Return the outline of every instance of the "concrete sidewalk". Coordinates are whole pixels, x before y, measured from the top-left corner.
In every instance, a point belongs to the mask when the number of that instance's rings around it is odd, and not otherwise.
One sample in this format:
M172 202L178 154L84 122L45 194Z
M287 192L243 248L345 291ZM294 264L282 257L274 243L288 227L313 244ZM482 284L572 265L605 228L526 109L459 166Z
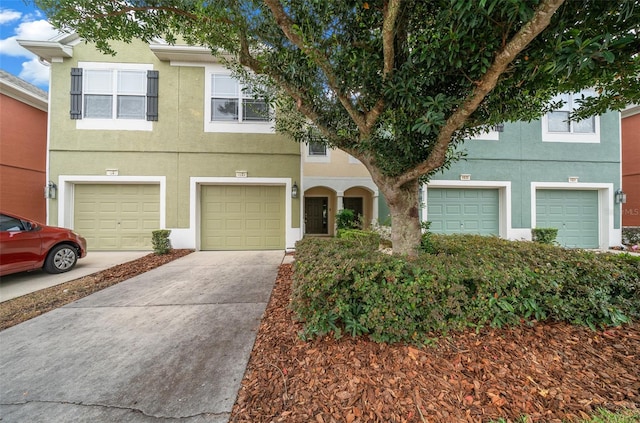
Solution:
M131 261L152 253L152 251L100 251L96 252L90 251L85 258L80 259L72 270L64 273L56 274L49 274L40 269L29 272L22 272L4 276L0 280L0 302L9 300L38 290L70 281L126 262Z
M171 422L227 422L238 392L261 319L269 299L284 251L261 251L257 252L196 252L34 319L0 332L0 418L1 422Z

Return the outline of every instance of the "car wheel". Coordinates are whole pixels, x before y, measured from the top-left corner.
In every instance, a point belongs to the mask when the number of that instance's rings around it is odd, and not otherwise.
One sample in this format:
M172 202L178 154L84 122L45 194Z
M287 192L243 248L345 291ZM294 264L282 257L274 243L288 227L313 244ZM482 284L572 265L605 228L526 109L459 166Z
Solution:
M43 268L45 272L54 274L61 273L71 270L76 264L78 257L77 251L73 246L62 244L64 245L58 245L51 249L45 261Z

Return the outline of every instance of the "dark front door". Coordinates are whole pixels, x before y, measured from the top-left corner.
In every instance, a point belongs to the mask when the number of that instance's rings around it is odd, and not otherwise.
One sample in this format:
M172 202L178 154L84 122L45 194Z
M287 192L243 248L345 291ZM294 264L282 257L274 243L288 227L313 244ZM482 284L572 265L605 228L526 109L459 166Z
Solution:
M309 234L328 234L328 197L305 197L305 231Z

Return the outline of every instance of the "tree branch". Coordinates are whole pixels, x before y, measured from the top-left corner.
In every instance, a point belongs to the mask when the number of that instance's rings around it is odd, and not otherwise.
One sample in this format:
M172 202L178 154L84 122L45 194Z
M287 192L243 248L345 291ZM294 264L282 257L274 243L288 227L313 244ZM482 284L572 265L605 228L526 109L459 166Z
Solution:
M288 39L293 43L319 66L326 75L329 87L336 93L338 99L359 129L361 133L368 133L371 129L367 127L364 115L355 109L350 99L342 92L338 88L337 79L326 56L316 49L306 44L302 38L293 29L294 23L287 14L279 0L264 0L264 2L270 9L278 25Z
M539 6L531 20L522 27L496 56L492 64L484 75L478 82L472 93L466 98L459 108L454 111L441 129L435 145L428 159L396 178L395 186L398 187L427 173L441 166L445 161L448 148L455 131L459 130L470 116L479 106L483 100L495 87L501 75L506 71L507 67L549 24L553 15L565 0L545 0Z
M382 32L383 52L383 67L382 78L384 82L393 72L395 63L395 41L397 20L401 7L400 7L402 0L390 0L384 4ZM384 103L383 99L379 99L371 110L366 113L365 118L366 125L369 129L367 133L368 134L379 116L382 112L384 108Z

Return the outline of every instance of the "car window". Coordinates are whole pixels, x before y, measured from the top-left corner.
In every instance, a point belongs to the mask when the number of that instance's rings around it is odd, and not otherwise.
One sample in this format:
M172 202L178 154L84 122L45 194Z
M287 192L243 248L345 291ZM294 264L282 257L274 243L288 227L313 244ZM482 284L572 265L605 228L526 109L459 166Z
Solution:
M0 215L0 231L21 231L25 230L24 226L21 220L10 216L4 215Z

